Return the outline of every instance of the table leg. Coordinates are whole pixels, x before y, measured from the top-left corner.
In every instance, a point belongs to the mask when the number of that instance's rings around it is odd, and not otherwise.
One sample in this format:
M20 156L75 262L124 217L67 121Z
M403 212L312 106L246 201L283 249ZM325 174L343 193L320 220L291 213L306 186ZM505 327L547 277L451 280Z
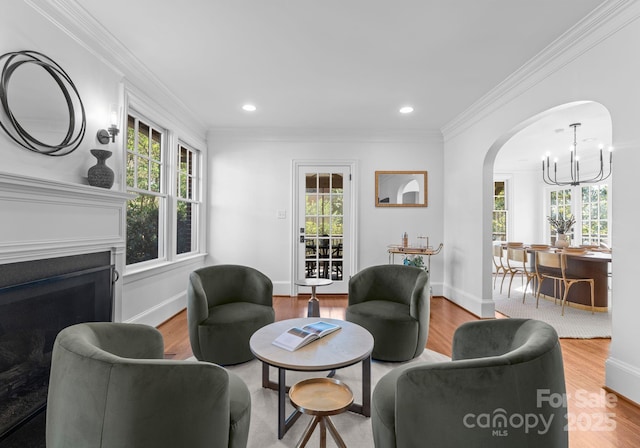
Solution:
M371 358L370 356L362 361L362 404L353 403L348 409L352 412L358 413L366 417L370 417L371 409Z
M269 365L263 361L262 366L262 387L265 388L269 388Z
M370 417L371 393L371 357L369 356L362 362L363 392L362 414L367 417Z
M278 368L278 438L282 439L286 432L285 405L286 385L286 381L285 374L286 370L282 368Z
M320 310L319 301L316 296L316 286L311 286L311 292L312 290L311 297L308 303L308 312L307 317L320 317Z

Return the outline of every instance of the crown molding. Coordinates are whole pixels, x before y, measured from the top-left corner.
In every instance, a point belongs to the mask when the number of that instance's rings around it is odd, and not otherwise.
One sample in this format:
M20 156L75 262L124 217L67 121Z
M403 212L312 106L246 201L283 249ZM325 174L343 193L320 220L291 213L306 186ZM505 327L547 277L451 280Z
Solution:
M150 98L160 98L164 100L155 102L169 114L182 124L182 128L187 129L199 136L205 136L207 127L204 122L198 117L150 70L125 46L119 41L99 22L88 13L77 0L25 0L26 3L120 76L125 78L129 84L134 86ZM189 118L186 122L183 117Z
M600 5L575 25L564 33L540 52L455 118L442 127L444 142L463 132L487 116L530 89L580 56L635 20L640 16L640 3L633 0L607 0Z

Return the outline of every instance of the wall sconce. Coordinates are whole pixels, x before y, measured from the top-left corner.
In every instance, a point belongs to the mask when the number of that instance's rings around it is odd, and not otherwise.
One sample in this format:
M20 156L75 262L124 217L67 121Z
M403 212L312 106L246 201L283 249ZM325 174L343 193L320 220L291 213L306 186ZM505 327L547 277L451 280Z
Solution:
M104 144L108 144L110 139L112 143L115 142L115 138L119 132L118 126L119 120L119 109L117 105L112 105L110 109L110 125L108 129L102 129L98 130L97 135L97 139L100 143Z

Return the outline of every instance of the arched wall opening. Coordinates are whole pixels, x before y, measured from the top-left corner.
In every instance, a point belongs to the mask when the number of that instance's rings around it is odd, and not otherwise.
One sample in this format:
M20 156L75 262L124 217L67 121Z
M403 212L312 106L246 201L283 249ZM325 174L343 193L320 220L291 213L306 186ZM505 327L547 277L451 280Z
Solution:
M519 190L519 198L516 205L512 203L510 213L515 214L521 213L520 219L511 218L515 223L509 231L508 240L550 244L550 237L546 223L546 204L544 199L549 187L542 181L541 157L548 151L563 154L573 139L573 135L569 128L570 123L582 122L586 132L580 135L578 143L583 155L588 157L583 164L586 168L585 174L598 167L598 143L612 144L612 123L610 111L602 104L592 101L574 101L548 109L521 122L497 139L486 153L483 166L483 219L485 223L484 229L493 229L493 209L494 179L504 178L511 182L519 182L510 187ZM491 260L493 239L490 230L483 235L485 255L483 259L484 266L483 289L486 293L485 297L493 297L493 264ZM558 162L558 178L569 174L564 162ZM612 203L610 196L607 204L610 208ZM522 201L522 196L527 196L527 201Z

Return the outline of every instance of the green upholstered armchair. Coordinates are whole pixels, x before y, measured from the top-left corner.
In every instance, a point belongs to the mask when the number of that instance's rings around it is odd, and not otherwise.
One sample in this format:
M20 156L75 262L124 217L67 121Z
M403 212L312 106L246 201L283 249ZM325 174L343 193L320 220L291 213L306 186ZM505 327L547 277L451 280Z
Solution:
M568 434L565 430L566 420L565 382L561 348L556 331L544 322L527 319L498 319L465 323L454 334L452 361L436 363L417 362L398 367L387 374L377 384L372 395L372 428L376 448L449 447L530 447L551 448L568 446Z
M246 447L250 422L251 400L247 387L240 378L220 366L205 362L164 360L162 335L154 328L146 325L102 322L79 324L68 327L58 334L54 344L46 413L46 444L48 448L89 447L113 448L136 447L174 448Z
M198 269L190 274L187 295L187 311L189 334L192 351L197 359L216 363L222 365L230 365L245 362L254 358L249 346L249 340L253 333L264 326L274 322L275 314L272 304L273 285L270 279L254 268L237 265L217 265Z
M348 306L346 310L346 320L357 324L367 329L374 336L374 347L371 358L386 361L405 361L420 355L425 348L428 336L430 300L429 287L429 274L420 268L402 265L389 264L369 267L353 275L349 282Z

